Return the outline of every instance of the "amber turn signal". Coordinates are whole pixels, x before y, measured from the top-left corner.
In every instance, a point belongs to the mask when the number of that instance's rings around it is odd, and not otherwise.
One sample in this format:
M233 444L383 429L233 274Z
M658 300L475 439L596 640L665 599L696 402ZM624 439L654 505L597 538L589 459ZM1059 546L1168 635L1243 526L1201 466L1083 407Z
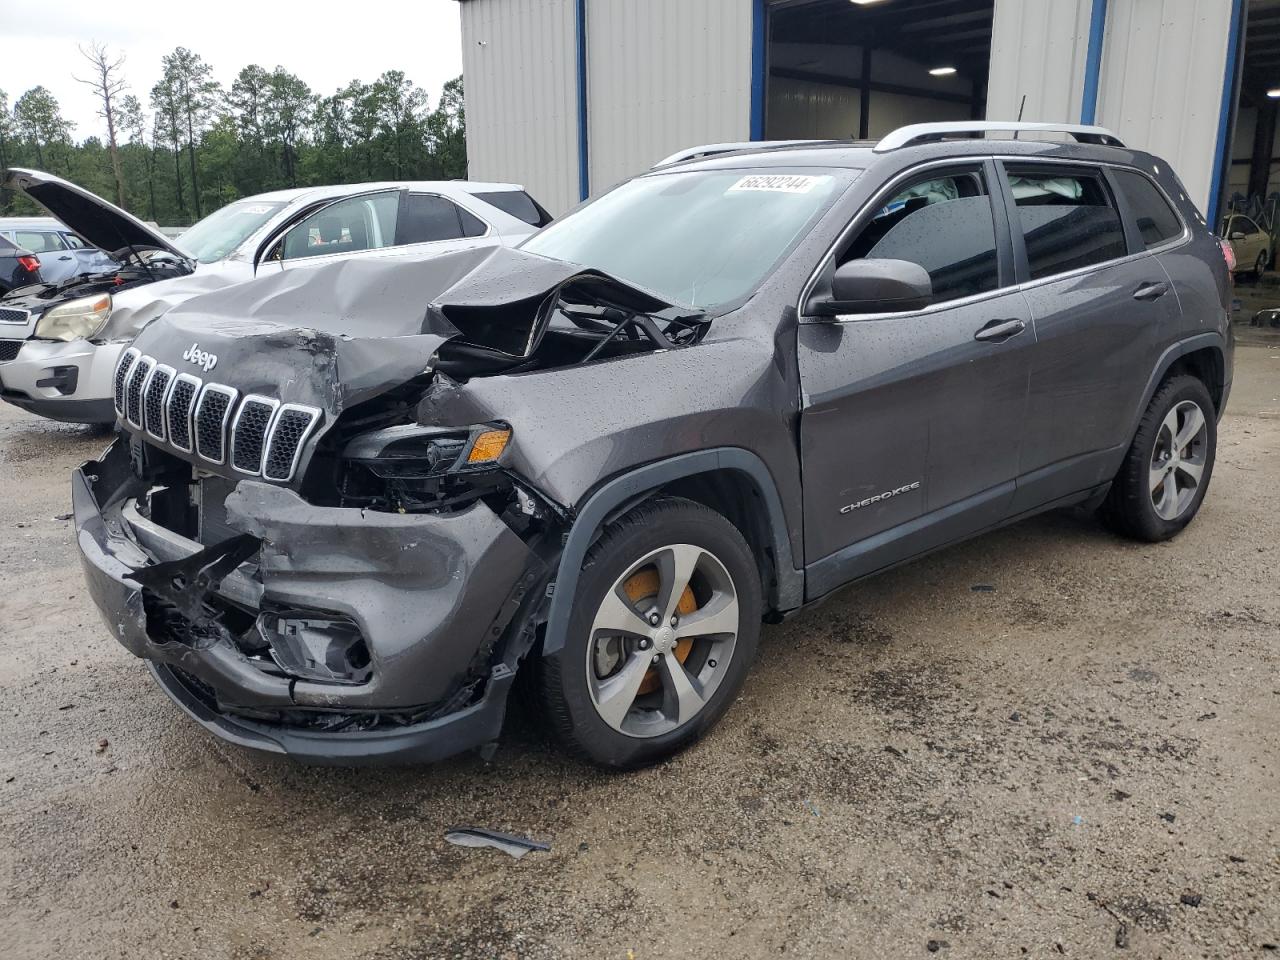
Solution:
M488 430L478 435L472 445L467 457L467 464L476 464L492 462L498 458L505 448L511 436L511 429Z

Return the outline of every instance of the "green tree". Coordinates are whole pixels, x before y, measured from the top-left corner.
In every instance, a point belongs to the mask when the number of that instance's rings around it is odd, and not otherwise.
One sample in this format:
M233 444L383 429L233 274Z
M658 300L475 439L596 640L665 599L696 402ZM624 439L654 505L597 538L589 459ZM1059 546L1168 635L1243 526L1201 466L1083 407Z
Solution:
M182 140L188 155L193 202L197 220L202 214L197 156L198 137L211 124L222 97L221 87L212 78L212 69L199 55L181 46L162 58L162 79L160 83L165 85L175 99L181 122Z
M316 99L306 82L278 65L266 79L266 92L263 129L267 141L277 146L280 154L284 182L291 187L298 187L298 152L309 123L313 118Z
M435 166L432 175L442 179L465 179L467 175L465 124L465 112L462 77L458 77L444 84L441 96L436 108L426 120Z
M42 86L37 86L23 93L14 106L14 124L18 137L33 149L38 165L43 169L51 168L61 159L61 171L69 173L66 161L71 143L70 135L74 125L62 118L59 105L52 93Z
M186 218L188 211L184 202L181 163L183 110L180 92L172 77L166 73L151 89L151 103L155 113L153 132L154 139L172 153L174 164L174 185L179 216Z

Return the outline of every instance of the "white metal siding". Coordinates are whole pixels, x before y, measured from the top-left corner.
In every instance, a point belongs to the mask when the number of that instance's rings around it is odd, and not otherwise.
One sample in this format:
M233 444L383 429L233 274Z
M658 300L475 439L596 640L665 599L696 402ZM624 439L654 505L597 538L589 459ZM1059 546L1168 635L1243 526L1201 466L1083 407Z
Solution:
M552 213L558 215L578 202L576 42L574 0L465 0L460 4L467 125L468 175L473 180L519 182Z
M1093 0L996 0L988 91L987 118L993 120L1017 119L1024 94L1026 98L1023 120L1078 123L1080 118ZM1112 0L1111 7L1118 7L1130 0Z
M1232 5L1230 0L1115 0L1109 5L1098 106L1098 122L1115 130L1127 144L1162 156L1175 168L1196 204L1205 212L1213 189L1211 182L1216 153Z
M752 1L745 0L587 0L588 113L591 191L594 195L681 148L702 143L750 139Z

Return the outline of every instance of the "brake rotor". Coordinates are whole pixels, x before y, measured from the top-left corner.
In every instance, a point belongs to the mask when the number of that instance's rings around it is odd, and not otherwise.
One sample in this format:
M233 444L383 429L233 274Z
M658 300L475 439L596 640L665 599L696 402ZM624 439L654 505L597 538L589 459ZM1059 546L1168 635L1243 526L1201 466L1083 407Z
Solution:
M632 603L638 605L645 601L656 599L660 586L660 579L657 570L652 567L647 567L634 574L625 581L623 588ZM697 610L697 604L690 587L686 585L675 610L680 616L687 616ZM647 672L638 689L637 695L644 695L658 689L661 681L657 670L651 667ZM685 662L693 646L693 638L685 638L678 641L675 650L675 655L680 664Z

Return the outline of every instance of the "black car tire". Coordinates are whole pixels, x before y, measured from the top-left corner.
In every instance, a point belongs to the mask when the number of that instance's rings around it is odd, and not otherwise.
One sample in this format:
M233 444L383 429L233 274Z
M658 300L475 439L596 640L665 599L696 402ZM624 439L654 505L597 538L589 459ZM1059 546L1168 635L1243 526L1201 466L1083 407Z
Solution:
M1133 440L1101 511L1102 518L1117 533L1150 543L1170 539L1188 525L1198 512L1211 480L1216 451L1216 411L1210 394L1201 379L1188 375L1177 375L1165 381L1152 398L1140 422ZM1206 431L1203 471L1188 503L1174 519L1160 517L1153 500L1151 484L1152 463L1165 419L1179 405L1189 401L1203 412Z
M753 553L738 529L718 512L688 499L662 498L645 503L607 526L587 554L577 585L569 627L563 648L539 659L535 684L541 711L557 739L576 757L607 768L630 769L653 764L687 747L714 726L737 695L753 661L761 628L762 608L760 576ZM594 622L607 593L631 567L651 553L672 544L692 545L709 553L729 576L739 605L738 628L729 663L702 707L687 721L668 732L650 736L631 736L609 725L597 710L587 678Z

